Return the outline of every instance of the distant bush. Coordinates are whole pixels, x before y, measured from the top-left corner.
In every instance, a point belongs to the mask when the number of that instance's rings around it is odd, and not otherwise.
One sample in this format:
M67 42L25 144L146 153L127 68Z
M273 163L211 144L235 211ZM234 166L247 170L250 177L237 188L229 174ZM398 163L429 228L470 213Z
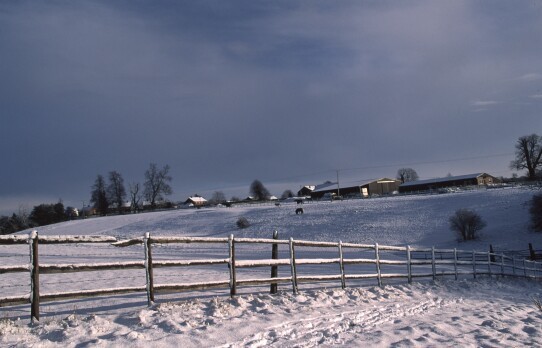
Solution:
M486 226L486 222L475 211L467 209L459 209L449 218L450 228L451 230L457 232L464 241L477 239L477 232L481 230Z
M539 195L534 195L531 201L530 210L532 226L535 231L542 231L542 194L537 194Z
M249 227L250 225L249 221L245 218L244 217L240 217L237 221L236 223L237 227L241 229Z

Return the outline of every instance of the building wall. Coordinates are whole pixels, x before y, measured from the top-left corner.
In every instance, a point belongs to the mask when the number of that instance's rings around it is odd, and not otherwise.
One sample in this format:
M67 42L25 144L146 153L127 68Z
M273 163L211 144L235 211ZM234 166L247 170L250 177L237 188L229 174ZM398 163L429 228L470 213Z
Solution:
M476 178L459 180L452 179L452 180L435 183L429 183L417 185L413 185L404 187L399 187L400 192L404 193L420 191L426 191L435 190L443 188L469 186L488 185L497 183L501 183L501 180L492 176L488 174L483 174Z

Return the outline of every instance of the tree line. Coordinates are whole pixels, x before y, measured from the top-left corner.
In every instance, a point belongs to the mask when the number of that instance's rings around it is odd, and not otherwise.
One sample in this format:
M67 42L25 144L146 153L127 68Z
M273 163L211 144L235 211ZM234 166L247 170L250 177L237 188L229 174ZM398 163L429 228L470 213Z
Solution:
M105 215L109 212L114 211L121 214L128 209L135 212L144 209L143 198L148 209L156 209L163 201L165 196L172 194L171 182L172 178L169 174L170 166L166 165L160 168L154 163L150 163L149 167L144 174L144 181L142 185L138 182L129 183L127 191L122 176L118 171L110 171L108 177L108 183L103 175L98 174L91 190L91 202L99 215ZM64 221L75 217L76 208L70 207L65 207L60 199L57 203L36 205L30 213L25 208L20 208L18 213L14 213L10 216L0 216L0 234L7 234L30 228ZM513 170L526 170L525 180L534 181L542 179L542 136L534 134L519 137L514 146L515 150L515 157L508 166ZM250 193L254 200L262 201L270 198L271 194L259 180L254 180L250 186ZM400 168L397 173L397 179L403 183L420 179L417 173L413 168ZM533 201L533 207L531 213L539 218L534 224L538 230L542 230L542 212L542 196L538 195ZM220 191L215 191L211 199L211 204L218 204L226 202L225 195ZM290 190L285 190L280 199L292 198L295 194ZM124 205L128 194L130 199L129 208ZM238 197L233 196L230 201L241 201Z
M120 214L124 212L128 209L134 213L144 208L143 199L148 203L148 207L152 210L156 209L165 196L172 194L171 182L172 178L169 174L170 167L167 164L160 169L156 163L151 163L145 172L143 186L138 182L129 183L130 206L126 207L124 203L127 197L127 193L122 175L116 171L110 171L108 177L109 181L107 184L103 175L98 174L91 191L91 197L90 201L98 214L105 215L112 210Z

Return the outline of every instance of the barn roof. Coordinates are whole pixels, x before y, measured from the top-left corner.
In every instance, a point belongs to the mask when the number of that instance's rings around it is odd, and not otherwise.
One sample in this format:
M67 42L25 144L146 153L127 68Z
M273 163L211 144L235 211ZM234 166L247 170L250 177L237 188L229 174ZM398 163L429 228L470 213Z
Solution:
M412 181L401 184L400 187L405 187L421 185L428 184L433 184L446 182L451 181L457 181L464 180L475 179L482 175L486 174L487 175L486 173L473 173L475 174L471 174L456 176L451 176L443 178L439 178L423 180Z
M331 190L337 187L337 183L335 182L328 182L326 183L320 184L315 186L314 190L312 192L316 193L319 192Z
M375 179L367 181L362 182L358 184L345 186L341 186L340 189L345 189L355 187L362 187L370 184L374 182L380 183L387 182L395 182L398 180L386 178L378 178L380 179ZM337 184L338 183L335 182L331 183L326 183L315 186L317 187L312 191L315 193L327 191L336 189L337 188Z

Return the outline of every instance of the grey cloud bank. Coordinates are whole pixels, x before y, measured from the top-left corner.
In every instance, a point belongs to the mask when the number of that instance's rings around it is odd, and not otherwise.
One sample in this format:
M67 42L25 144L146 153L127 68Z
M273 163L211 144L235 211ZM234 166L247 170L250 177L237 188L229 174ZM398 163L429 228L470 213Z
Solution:
M147 1L23 2L0 1L0 150L3 158L0 174L0 211L15 212L19 204L32 205L61 198L68 204L79 206L90 198L90 188L97 174L118 170L128 182L141 181L150 161L172 166L174 201L194 193L206 194L216 189L239 195L248 194L249 183L257 177L278 196L284 190L335 178L335 169L361 168L340 171L346 182L394 175L399 165L422 163L414 166L422 178L483 171L507 176L515 140L522 135L541 131L542 55L542 2L425 1L257 2L250 1L156 2Z

